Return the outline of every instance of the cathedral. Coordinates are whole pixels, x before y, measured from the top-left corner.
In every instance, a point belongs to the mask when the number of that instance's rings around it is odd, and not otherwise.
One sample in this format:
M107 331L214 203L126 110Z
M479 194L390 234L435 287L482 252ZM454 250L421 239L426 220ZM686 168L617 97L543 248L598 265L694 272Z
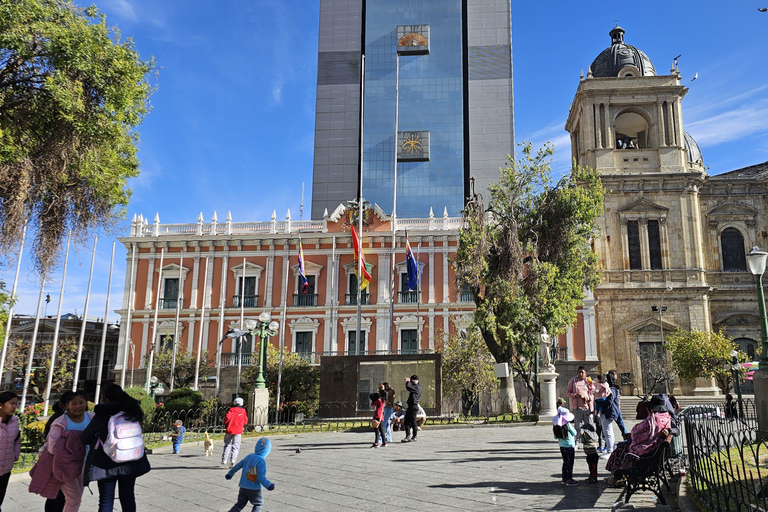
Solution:
M601 282L594 291L597 351L602 372L615 368L622 376L625 392L650 391L664 351L665 335L676 330L721 330L752 358L759 353L760 328L754 278L747 268L745 256L753 246L766 250L768 234L768 162L710 177L698 144L684 129L682 102L687 92L675 61L666 75L658 72L647 55L624 41L625 30L617 26L610 31L611 45L597 56L585 76L581 77L565 127L570 134L572 157L579 164L599 169L606 192L604 212L600 222L601 232L593 243L604 273ZM700 379L695 382L678 382L675 388L684 393L702 395L719 393L709 380Z

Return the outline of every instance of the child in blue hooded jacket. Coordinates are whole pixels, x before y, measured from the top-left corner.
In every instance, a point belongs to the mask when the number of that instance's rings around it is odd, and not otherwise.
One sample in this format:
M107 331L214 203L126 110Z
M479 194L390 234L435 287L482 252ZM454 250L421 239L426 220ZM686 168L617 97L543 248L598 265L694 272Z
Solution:
M260 512L263 503L262 490L262 485L272 492L276 486L266 478L267 465L265 459L271 450L271 441L267 438L262 438L257 441L253 454L249 455L239 462L226 474L225 479L230 480L236 472L242 469L242 473L239 484L239 492L236 504L228 512L241 512L249 501L253 505L252 512Z

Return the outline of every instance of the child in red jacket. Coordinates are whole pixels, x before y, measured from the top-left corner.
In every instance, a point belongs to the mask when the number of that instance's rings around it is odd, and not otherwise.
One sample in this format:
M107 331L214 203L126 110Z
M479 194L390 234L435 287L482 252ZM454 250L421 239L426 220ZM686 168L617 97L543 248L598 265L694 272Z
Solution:
M385 447L387 446L386 437L386 425L383 419L383 410L386 403L387 395L386 390L382 390L377 393L371 393L369 397L371 400L371 406L375 408L371 425L375 431L375 441L371 448Z
M243 407L244 401L240 396L234 399L233 405L226 414L224 421L225 428L224 447L221 463L225 465L229 462L230 467L234 467L238 456L241 442L241 436L248 421L246 410Z

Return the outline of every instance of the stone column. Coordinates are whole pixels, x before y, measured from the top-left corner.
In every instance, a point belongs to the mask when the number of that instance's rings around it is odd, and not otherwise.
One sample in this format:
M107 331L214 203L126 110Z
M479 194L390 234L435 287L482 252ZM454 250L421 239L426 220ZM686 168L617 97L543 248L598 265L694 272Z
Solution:
M557 398L556 381L559 374L553 371L551 372L540 372L537 377L539 383L540 395L540 401L539 424L551 424L551 418L557 414L557 409L556 404Z

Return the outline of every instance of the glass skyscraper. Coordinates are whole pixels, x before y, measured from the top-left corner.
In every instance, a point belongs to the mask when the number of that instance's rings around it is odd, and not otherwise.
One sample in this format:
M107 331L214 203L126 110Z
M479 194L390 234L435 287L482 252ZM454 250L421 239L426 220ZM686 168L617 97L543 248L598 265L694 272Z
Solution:
M392 213L395 154L397 150L397 217L426 217L431 207L438 216L447 208L449 216L459 215L469 191L469 177L476 177L476 190L483 194L488 184L498 179L498 171L514 148L510 0L321 0L312 214L313 219L358 196L360 173L360 114L364 113L362 152L363 197L369 202L378 204L386 213ZM395 132L397 57L399 56L399 107ZM361 88L360 79L363 54L365 58L365 81Z

